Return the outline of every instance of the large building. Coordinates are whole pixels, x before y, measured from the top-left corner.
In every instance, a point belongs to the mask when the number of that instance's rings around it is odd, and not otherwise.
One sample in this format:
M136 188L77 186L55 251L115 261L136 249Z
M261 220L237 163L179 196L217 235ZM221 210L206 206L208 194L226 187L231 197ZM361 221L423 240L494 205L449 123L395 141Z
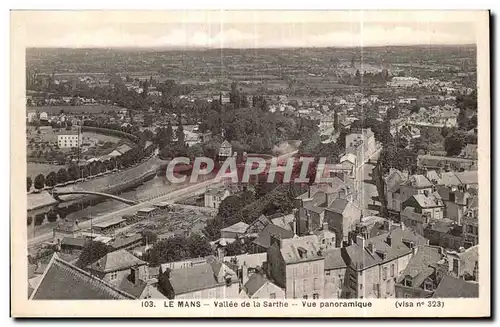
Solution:
M277 286L286 289L286 298L291 299L317 299L324 298L324 278L325 260L321 253L319 241L317 235L307 235L309 236L296 237L288 239L281 239L277 237L272 237L271 245L267 252L268 256L267 265L267 274Z
M77 133L69 133L65 134L61 134L57 136L57 143L60 149L61 148L69 148L78 147L82 144L82 139L81 134Z

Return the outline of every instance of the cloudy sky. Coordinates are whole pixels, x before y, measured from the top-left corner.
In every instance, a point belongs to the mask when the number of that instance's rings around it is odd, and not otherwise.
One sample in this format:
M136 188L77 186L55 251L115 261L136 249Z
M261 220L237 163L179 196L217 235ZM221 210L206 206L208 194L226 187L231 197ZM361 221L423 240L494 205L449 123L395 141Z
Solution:
M31 47L232 47L237 48L355 46L432 44L475 44L477 37L477 23L484 13L476 12L452 11L429 12L417 11L312 11L305 12L295 11L209 11L129 12L125 11L105 12L100 11L86 12L24 12L26 25L23 26L26 46Z

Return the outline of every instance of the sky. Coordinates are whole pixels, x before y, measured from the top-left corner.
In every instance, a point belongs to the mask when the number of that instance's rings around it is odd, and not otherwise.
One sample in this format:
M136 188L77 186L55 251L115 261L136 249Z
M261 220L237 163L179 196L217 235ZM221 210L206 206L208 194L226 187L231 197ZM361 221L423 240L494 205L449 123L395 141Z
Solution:
M397 45L456 44L476 44L478 20L485 17L483 12L447 11L266 11L152 11L137 12L117 11L112 12L94 11L50 12L23 12L25 25L25 43L27 47L146 47L258 48L315 47L339 46L344 47Z

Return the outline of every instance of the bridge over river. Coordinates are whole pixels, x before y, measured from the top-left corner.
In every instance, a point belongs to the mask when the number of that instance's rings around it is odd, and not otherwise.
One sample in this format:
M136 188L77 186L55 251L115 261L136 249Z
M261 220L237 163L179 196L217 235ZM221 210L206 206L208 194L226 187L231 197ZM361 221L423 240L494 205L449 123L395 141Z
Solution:
M135 205L139 203L139 202L127 199L114 195L106 193L101 192L73 190L71 191L63 191L55 190L55 189L51 191L52 196L58 201L60 202L64 202L64 200L60 198L60 196L65 195L80 194L91 195L95 195L105 197L112 199L131 205Z

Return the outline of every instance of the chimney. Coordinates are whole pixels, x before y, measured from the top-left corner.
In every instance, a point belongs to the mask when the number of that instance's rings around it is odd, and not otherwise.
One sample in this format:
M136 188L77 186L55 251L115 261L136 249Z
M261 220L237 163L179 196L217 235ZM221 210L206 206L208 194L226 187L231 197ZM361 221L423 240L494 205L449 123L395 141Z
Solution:
M248 268L246 264L246 262L244 262L242 268L242 284L245 285L249 279L248 272Z
M217 248L218 259L222 262L224 259L225 252L224 248L220 246L220 247Z
M298 227L300 217L299 216L299 210L295 208L294 208L292 212L293 212L293 216L294 216L292 224L293 231L294 235L298 235L299 227L299 225Z
M392 237L390 233L387 237L386 242L389 246L392 246Z
M328 222L323 222L323 231L328 231Z
M139 281L139 268L136 266L131 268L130 277L130 281L135 285L137 285Z
M356 243L359 247L360 246L364 248L364 244L365 240L364 237L358 234L356 237Z

